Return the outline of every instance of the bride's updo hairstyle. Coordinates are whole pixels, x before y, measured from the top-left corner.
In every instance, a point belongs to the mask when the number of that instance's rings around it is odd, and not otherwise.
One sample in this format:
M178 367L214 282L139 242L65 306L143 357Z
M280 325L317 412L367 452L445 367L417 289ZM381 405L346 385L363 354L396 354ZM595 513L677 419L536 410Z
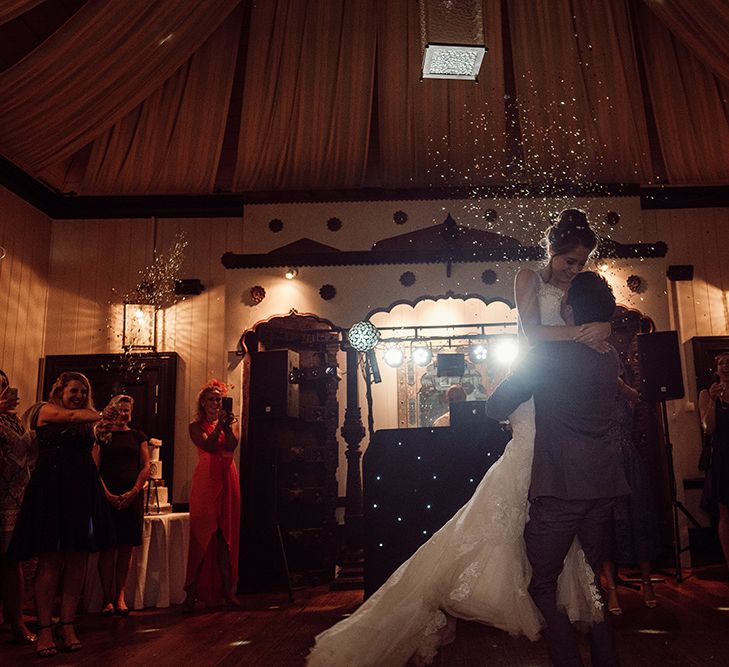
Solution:
M596 235L589 225L586 212L576 208L568 208L560 212L556 222L547 229L542 243L546 247L549 258L557 255L561 255L581 246L589 249L591 259L595 254L598 240Z

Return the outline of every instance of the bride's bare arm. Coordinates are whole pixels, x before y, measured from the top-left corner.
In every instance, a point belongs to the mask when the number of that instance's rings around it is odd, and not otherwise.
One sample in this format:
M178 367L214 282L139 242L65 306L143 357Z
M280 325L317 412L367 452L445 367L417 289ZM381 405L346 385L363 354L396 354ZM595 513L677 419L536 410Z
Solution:
M522 328L530 344L546 341L565 341L572 340L582 343L602 352L606 351L607 346L604 342L611 332L610 324L601 322L576 325L550 326L541 323L537 293L540 281L540 277L530 269L521 269L517 275L515 281L515 298Z
M576 326L550 326L541 324L538 297L538 290L540 279L536 272L529 269L521 269L518 273L515 280L515 298L520 321L523 331L531 345L544 341L555 341L574 340L579 333L580 327Z

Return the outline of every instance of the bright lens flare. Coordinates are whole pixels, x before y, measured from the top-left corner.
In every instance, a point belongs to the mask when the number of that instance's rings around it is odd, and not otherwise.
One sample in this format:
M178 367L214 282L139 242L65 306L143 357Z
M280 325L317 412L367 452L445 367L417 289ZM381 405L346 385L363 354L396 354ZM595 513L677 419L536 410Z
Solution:
M518 353L518 342L514 339L502 339L495 343L493 347L493 356L498 362L506 365L514 361Z

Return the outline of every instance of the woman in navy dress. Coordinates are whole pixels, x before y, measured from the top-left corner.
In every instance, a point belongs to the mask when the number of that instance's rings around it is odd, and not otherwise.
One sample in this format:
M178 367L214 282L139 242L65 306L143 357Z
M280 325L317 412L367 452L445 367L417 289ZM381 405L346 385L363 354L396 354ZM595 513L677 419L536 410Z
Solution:
M102 550L114 544L115 537L111 514L91 452L94 439L91 425L103 416L94 408L89 380L80 373L66 372L61 374L52 387L48 401L30 408L29 427L35 430L39 451L37 463L28 484L9 550L12 555L21 559L39 558L35 586L39 633L36 650L40 656L54 655L57 651L51 627L53 601L60 581L62 595L58 631L66 651L77 651L82 648L73 624L83 584L88 553Z
M99 469L106 496L111 508L117 540L116 546L101 552L99 559L99 571L104 595L103 616L119 615L126 616L130 613L125 600L125 589L130 566L133 547L142 544L144 506L142 489L149 476L149 454L146 435L142 431L129 427L134 402L131 396L120 395L113 397L103 414L111 416L113 421L102 420L96 427L97 440L93 450L93 455Z

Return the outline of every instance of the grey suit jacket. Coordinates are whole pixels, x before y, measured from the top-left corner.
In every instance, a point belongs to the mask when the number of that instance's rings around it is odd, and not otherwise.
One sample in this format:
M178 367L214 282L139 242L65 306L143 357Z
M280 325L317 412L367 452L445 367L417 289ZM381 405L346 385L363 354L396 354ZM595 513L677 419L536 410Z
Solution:
M572 342L552 342L536 345L509 377L500 384L487 402L487 414L495 419L504 420L523 402L533 396L535 404L536 434L529 497L551 496L563 499L588 499L616 497L630 493L624 474L619 445L616 408L617 381L619 373L619 360L615 349L603 355L581 344Z

